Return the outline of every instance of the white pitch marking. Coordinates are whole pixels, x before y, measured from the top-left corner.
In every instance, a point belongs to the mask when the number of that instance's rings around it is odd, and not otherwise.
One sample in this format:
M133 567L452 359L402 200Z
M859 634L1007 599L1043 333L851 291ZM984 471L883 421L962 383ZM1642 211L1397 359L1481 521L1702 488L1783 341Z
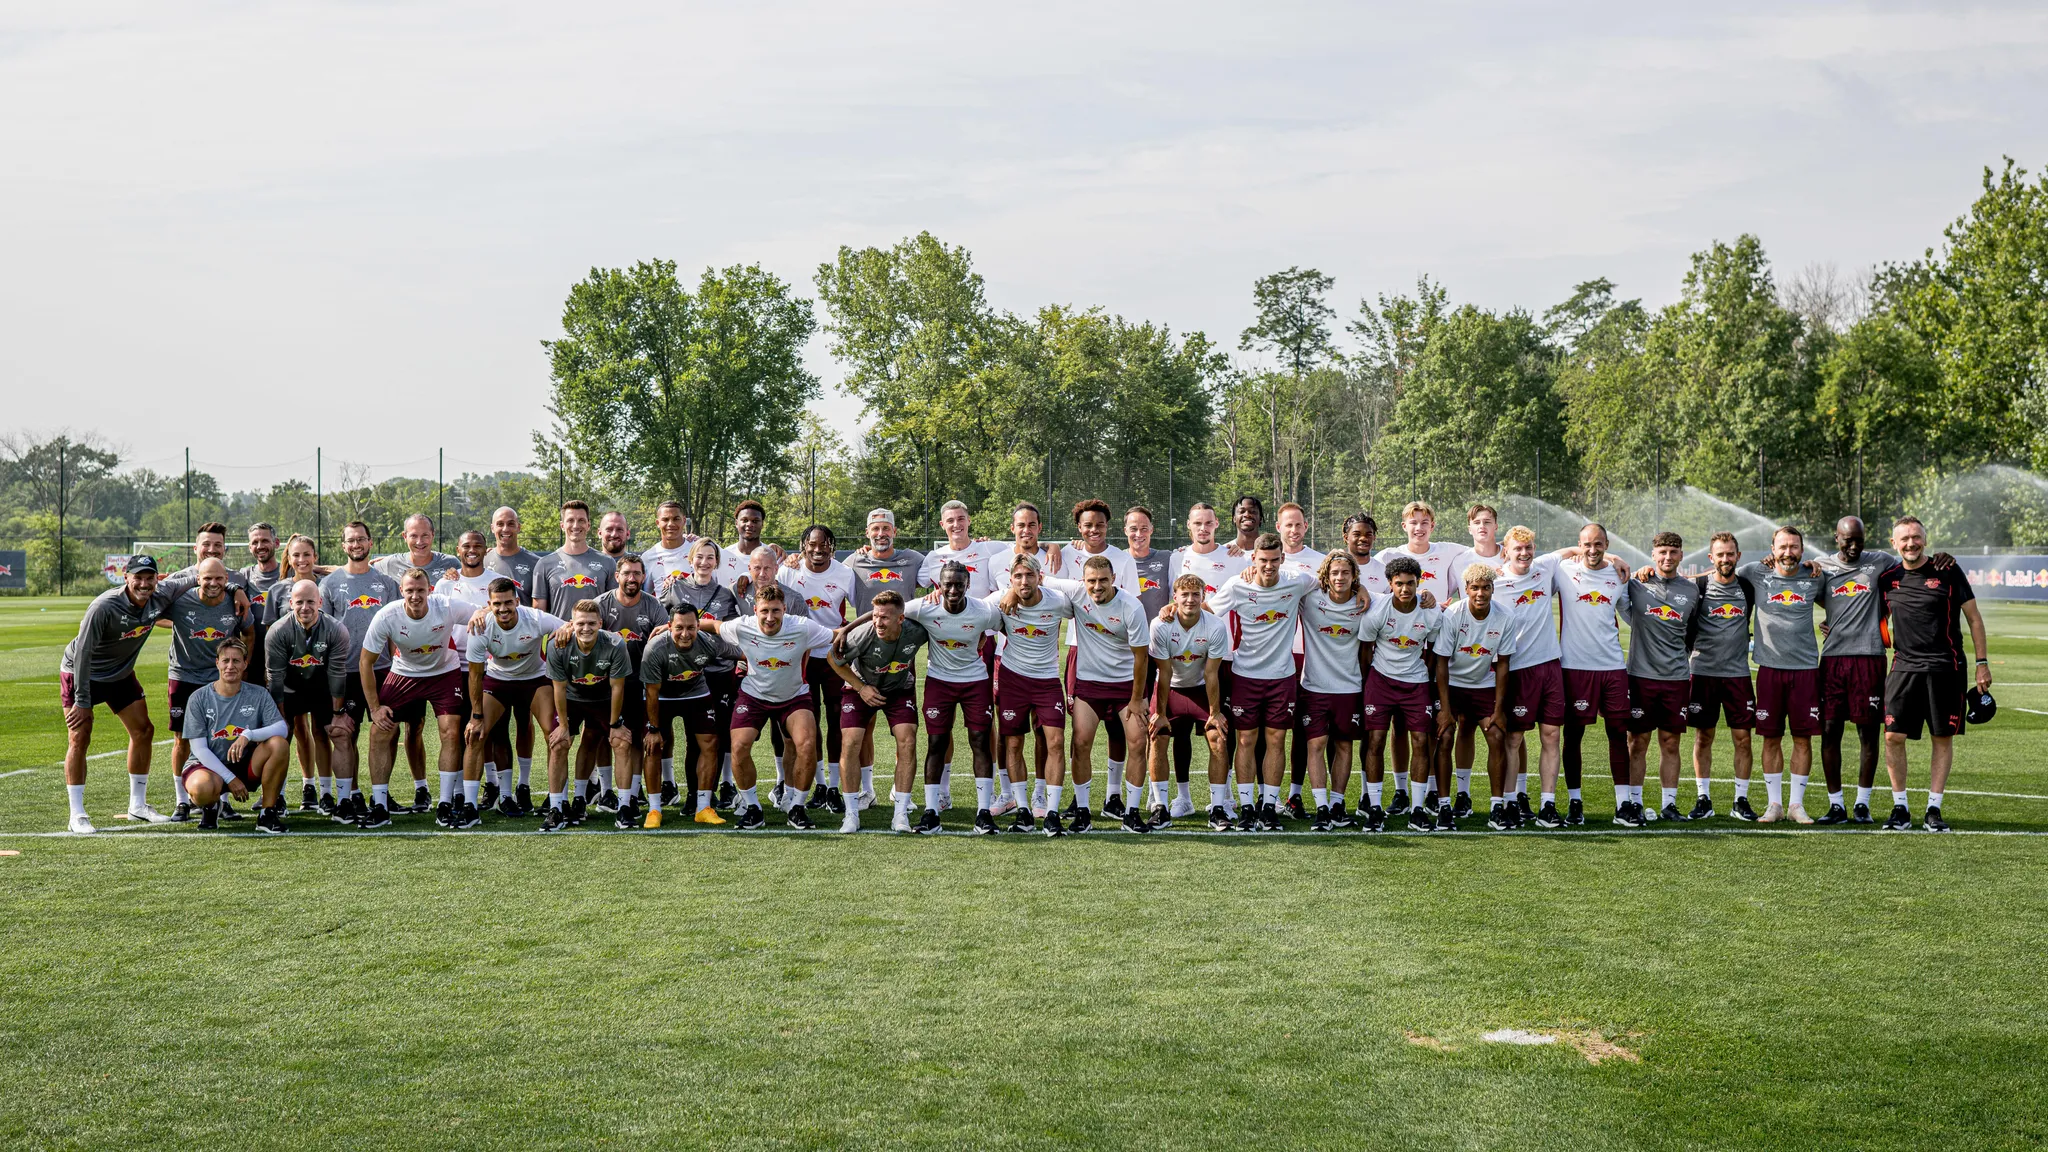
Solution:
M117 838L123 841L167 837L260 839L265 840L319 838L412 838L549 837L553 839L592 837L734 836L744 838L817 837L823 839L839 838L839 833L826 830L799 831L782 828L766 828L743 832L699 828L620 831L595 830L546 833L535 830L294 830L280 837L254 831L219 832L173 831L138 824L131 828L103 829L94 836L103 837L114 831L131 833ZM1479 838L1504 837L1569 841L1593 836L1635 838L1666 836L1874 836L1890 838L1917 834L1886 832L1878 829L1847 828L1825 829L1728 827L1720 828L1673 828L1632 832L1525 832L1506 834L1487 831L1432 832L1393 830L1375 834L1290 832L1250 834L1213 832L1206 829L1160 830L1143 836L1257 841L1278 838L1354 839L1364 842L1391 837L1445 838ZM1930 836L2048 837L2048 830L1962 829ZM62 831L45 832L0 832L0 839L27 838L91 839ZM1141 834L1100 828L1074 840L1100 837L1139 838ZM964 830L946 830L936 835L965 838L973 834ZM919 838L913 835L887 834L904 842ZM883 836L878 830L865 835Z

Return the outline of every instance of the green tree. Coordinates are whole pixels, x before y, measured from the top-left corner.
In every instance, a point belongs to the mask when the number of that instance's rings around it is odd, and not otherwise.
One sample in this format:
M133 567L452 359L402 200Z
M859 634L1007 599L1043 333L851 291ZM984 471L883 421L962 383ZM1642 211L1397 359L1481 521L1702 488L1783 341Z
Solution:
M1255 279L1253 295L1255 321L1240 334L1239 349L1267 351L1276 356L1286 373L1255 373L1246 380L1262 400L1268 436L1268 478L1273 501L1283 498L1282 405L1287 392L1298 389L1304 376L1334 356L1331 327L1335 314L1324 298L1336 281L1314 269L1296 267Z

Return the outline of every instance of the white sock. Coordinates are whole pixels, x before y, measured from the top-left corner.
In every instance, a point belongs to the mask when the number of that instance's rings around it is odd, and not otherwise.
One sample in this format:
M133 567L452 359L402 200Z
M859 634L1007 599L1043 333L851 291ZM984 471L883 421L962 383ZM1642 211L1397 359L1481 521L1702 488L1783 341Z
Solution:
M1011 781L1008 785L1009 794L1013 803L1020 807L1030 807L1030 787L1025 782L1017 781Z
M1365 789L1366 796L1369 806L1381 806L1384 785L1380 783L1367 782Z
M1126 777L1125 761L1113 759L1106 760L1107 774L1111 781L1123 781Z
M1469 794L1472 774L1472 770L1468 769L1453 770L1456 784L1456 791L1461 794Z
M1126 780L1123 784L1122 790L1126 807L1136 806L1140 803L1141 787Z
M1582 788L1576 787L1568 787L1567 792L1568 800L1573 801L1583 801Z
M1527 789L1528 774L1525 772L1518 772L1516 779L1516 795L1526 795Z
M941 784L928 784L924 786L925 808L936 811L940 806L945 793L945 786Z
M1930 808L1942 808L1944 792L1929 791L1927 798L1927 803Z
M1828 801L1831 807L1839 806L1843 806L1843 792L1839 790L1828 792Z
M462 793L467 804L475 806L479 798L482 781L478 780L473 781L464 779L462 783Z
M320 795L331 797L335 794L335 778L331 776L318 776L318 790Z
M1767 800L1770 805L1781 805L1783 801L1783 784L1782 773L1768 772L1764 774Z
M1175 782L1174 787L1179 798L1183 800L1192 801L1190 781L1184 780L1180 780Z
M1871 800L1873 791L1872 787L1860 786L1857 789L1857 804L1862 805L1867 807Z
M548 794L548 804L551 809L563 809L566 805L566 793L554 793L552 792Z
M804 805L806 798L800 791L794 788L784 788L783 807L785 811L793 811Z
M779 753L774 756L774 775L773 782L775 787L779 788L784 780L783 758Z
M1787 799L1791 805L1803 807L1806 790L1809 777L1803 774L1790 774L1790 789Z
M862 794L871 794L873 790L873 766L863 766L860 772L861 790Z
M1543 806L1554 805L1556 797L1554 792L1540 792L1539 809Z
M1278 806L1281 796L1280 787L1276 785L1270 786L1260 785L1260 801L1263 806Z
M1677 798L1678 789L1675 787L1670 787L1662 788L1662 806L1675 806Z
M1615 799L1615 803L1618 808L1630 802L1630 788L1626 785L1614 785Z
M174 788L174 797L177 803L184 804L191 804L191 798L184 785L181 772L173 770L172 781Z
M1411 777L1408 783L1411 804L1420 802L1425 794L1422 780Z
M836 762L828 762L824 764L822 774L826 781L827 787L835 789L840 788L840 765Z
M950 798L950 779L953 768L950 760L942 763L939 784L943 795Z
M383 805L388 809L390 805L389 785L372 785L372 803L378 805Z
M977 811L987 811L994 806L997 792L996 781L992 778L976 777L974 782L976 799Z
M1504 810L1506 802L1505 797L1501 796L1496 796L1491 798L1490 811L1498 812Z
M86 815L86 811L84 798L85 784L66 785L67 798L70 810L70 815L74 817Z
M906 816L908 808L913 798L912 794L908 792L898 792L892 789L891 798L895 816Z
M1046 808L1048 812L1057 812L1060 808L1060 804L1064 786L1047 784L1045 789L1045 793L1047 801Z
M662 789L657 788L649 792L648 797L650 811L654 812L658 812L662 811Z
M1630 785L1630 802L1640 804L1643 802L1644 790L1642 785Z
M1893 805L1902 807L1906 805L1908 801L1908 793L1902 790L1896 790L1892 791Z
M346 778L336 778L335 781L337 801L352 800L356 793L356 781Z
M735 808L747 808L759 810L760 806L758 787L752 788L739 789L736 794Z
M1091 795L1092 781L1090 782L1077 782L1074 786L1075 804L1081 808L1091 808Z
M1030 789L1030 805L1034 810L1051 808L1046 802L1047 786L1042 778L1035 778Z
M713 803L713 794L711 790L695 790L695 806L698 811L711 807Z
M574 780L572 787L574 799L587 801L588 797L589 781L585 779Z
M663 784L675 784L674 762L672 757L665 757L661 759L662 779Z
M149 777L147 773L142 774L130 774L129 779L131 796L130 801L131 807L138 808L147 803L147 788Z
M732 773L731 758L729 753L722 753L720 757L720 769L718 783L730 785L734 783L734 778Z
M464 782L461 772L439 772L440 792L440 801L444 803L452 803L457 788Z
M606 765L599 765L596 769L596 776L601 786L600 793L614 791L612 766Z
M1228 785L1218 784L1210 784L1210 806L1216 808L1228 807L1229 791Z
M624 787L619 790L619 794L622 804L634 800L638 794L638 776L635 774L629 777Z
M495 761L486 760L483 765L483 774L480 780L495 782L500 779Z
M1747 779L1737 778L1734 782L1735 795L1737 799L1746 799L1748 795L1751 781Z
M1696 786L1696 792L1699 797L1708 797L1710 794L1710 782L1709 778L1701 777L1696 777L1694 782Z
M1303 785L1299 783L1294 783L1290 782L1289 789L1289 797L1299 799L1303 794Z
M532 763L532 756L519 756L517 760L517 785L522 786L530 786Z
M1154 803L1160 806L1166 806L1169 801L1168 783L1164 781L1157 781L1152 784Z
M1312 788L1311 793L1316 809L1323 809L1329 807L1329 790L1325 788Z
M1240 783L1236 788L1238 800L1241 805L1249 805L1255 802L1255 789L1253 785Z

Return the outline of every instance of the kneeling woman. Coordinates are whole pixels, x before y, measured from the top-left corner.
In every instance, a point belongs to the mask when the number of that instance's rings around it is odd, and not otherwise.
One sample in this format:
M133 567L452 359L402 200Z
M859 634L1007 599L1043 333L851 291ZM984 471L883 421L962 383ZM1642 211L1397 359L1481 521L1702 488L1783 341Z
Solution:
M286 831L280 793L287 765L289 726L266 688L242 682L248 663L248 650L240 640L230 639L221 645L216 662L219 679L195 692L187 702L182 732L190 747L190 759L179 768L185 787L201 811L200 829L217 829L220 798L224 792L246 801L250 786L261 786L261 807L256 828L272 835Z

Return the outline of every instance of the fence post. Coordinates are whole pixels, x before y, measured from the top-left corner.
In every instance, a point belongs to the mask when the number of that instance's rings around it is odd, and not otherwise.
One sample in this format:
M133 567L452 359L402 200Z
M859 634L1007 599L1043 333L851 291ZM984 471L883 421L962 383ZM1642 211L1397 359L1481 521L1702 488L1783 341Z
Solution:
M66 510L66 455L67 443L60 439L59 446L59 473L57 555L57 595L64 595L66 570L64 545Z
M442 532L445 515L445 448L438 448L437 453L437 511L435 521L436 533Z
M191 472L190 451L188 446L184 451L185 465L185 492L184 496L185 528L184 537L187 542L191 541L193 537L191 519Z
M317 556L323 546L324 530L324 497L323 493L324 469L324 457L322 448L316 447L316 531L314 541Z
M1167 550L1172 551L1175 527L1177 526L1177 507L1175 501L1175 459L1173 446L1169 443L1168 456L1168 477L1167 500L1168 529Z

